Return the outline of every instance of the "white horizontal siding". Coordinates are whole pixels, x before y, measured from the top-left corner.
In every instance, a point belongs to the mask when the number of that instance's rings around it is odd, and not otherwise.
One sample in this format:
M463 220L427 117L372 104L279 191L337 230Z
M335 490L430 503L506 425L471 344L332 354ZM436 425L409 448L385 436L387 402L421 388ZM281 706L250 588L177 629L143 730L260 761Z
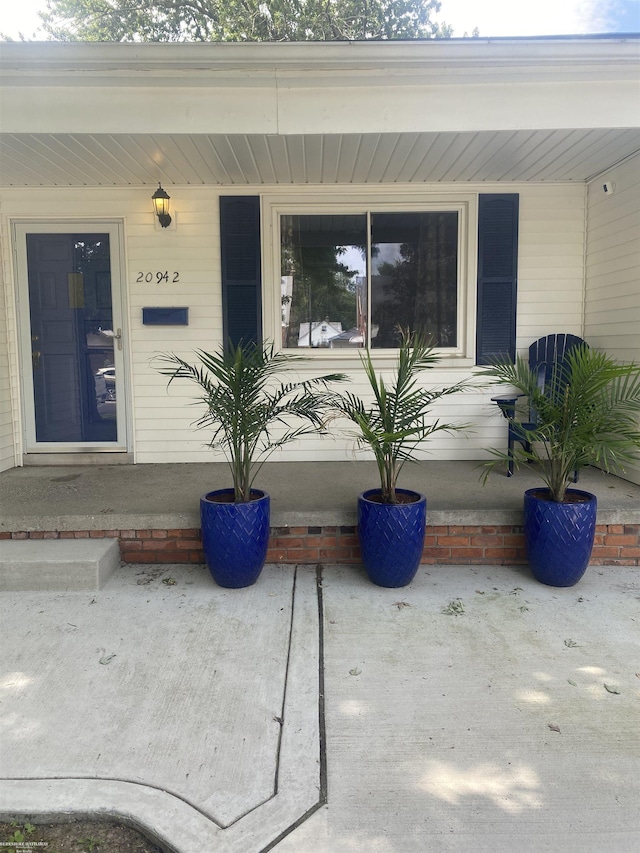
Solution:
M607 323L614 314L619 318L620 311L628 311L632 312L637 306L637 297L634 293L626 292L619 294L614 294L609 290L603 289L596 292L590 302L590 308L593 313L598 316L599 323Z
M588 306L592 311L594 303L601 299L605 298L614 299L623 298L628 295L635 299L637 297L635 282L632 278L630 281L629 271L625 269L619 270L615 270L608 268L597 274L591 274L588 280L589 284L588 293Z
M520 189L520 217L519 234L517 343L518 351L524 354L532 342L540 337L554 333L582 334L582 318L584 247L584 187L580 185L558 185Z
M133 445L136 462L200 462L213 458L206 446L207 434L192 428L199 411L190 404L198 390L185 382L173 384L167 390L167 378L156 371L156 354L171 351L191 360L194 349L215 349L222 340L222 317L218 194L274 192L274 188L225 188L172 186L171 213L175 215L177 229L156 230L150 200L153 188L31 189L2 191L5 228L9 217L82 220L112 218L125 221L125 301L128 317L128 380L131 398ZM583 185L513 184L440 185L426 189L441 197L448 192L520 192L519 279L517 345L522 352L539 336L555 332L582 333L585 192ZM424 458L483 459L489 446L506 446L506 423L486 390L449 397L434 408L434 415L458 423L469 422L473 428L457 435L437 434L426 446ZM354 443L337 422L331 425L329 438L307 437L286 451L286 459L347 459L354 455ZM368 390L357 358L314 360L298 371L301 376L346 370L353 380L349 389L366 397ZM189 307L189 326L155 327L142 324L142 307L182 306ZM444 366L429 372L425 385L439 387L471 377L472 369ZM179 271L181 280L175 284L138 281L140 272ZM371 190L362 187L348 197L364 199ZM407 198L415 201L420 190L407 186ZM397 199L403 188L396 185L387 190ZM337 198L335 189L325 188L327 201ZM378 197L387 191L379 186L373 189ZM279 196L289 188L277 187ZM300 199L300 187L293 190Z
M640 362L640 154L610 170L588 185L588 201L586 271L585 332L589 344L604 350L619 360ZM640 464L628 467L624 475L634 482L640 483ZM603 193L604 182L614 183L614 194Z
M137 453L137 463L152 463L165 462L184 463L225 462L224 456L220 453L215 453L201 443L193 442L181 442L177 450L174 441L155 441L150 439L144 441L144 449ZM427 461L431 459L464 460L476 460L480 462L489 458L486 448L487 444L506 450L507 439L506 430L502 436L486 435L487 443L481 445L458 438L447 443L443 441L431 442L416 453L416 458ZM341 461L353 459L374 459L369 451L356 449L355 442L345 439L336 442L327 437L321 445L316 446L310 441L296 447L292 446L282 450L280 458L290 461Z
M640 360L640 155L594 180L588 187L588 202L586 274L585 331L590 342L619 358ZM615 184L614 194L605 194L601 188L606 181Z
M144 415L139 404L140 415L137 421L137 439L145 454L139 461L159 461L164 454L171 452L173 461L182 462L224 458L205 447L209 434L208 430L195 430L193 424L202 410L199 406L189 406L197 395L197 388L186 382L174 382L168 391L165 389L166 377L160 377L160 392L156 381L145 388ZM485 389L481 391L469 391L445 398L433 405L433 417L460 426L469 424L469 428L457 434L436 433L418 453L419 458L482 459L487 457L487 447L496 446L503 448L506 444L506 423L490 398L495 389ZM351 458L356 451L358 458L368 458L366 451L357 451L353 425L344 418L330 423L327 437L308 436L286 448L286 458L290 460L338 460ZM371 394L360 373L351 370L353 381L340 387L370 400ZM453 376L450 371L434 369L426 386L432 388L438 379L445 384L460 381L461 375ZM308 373L320 373L310 369Z
M588 184L588 222L589 230L595 234L603 234L617 230L618 223L628 223L637 211L637 188L633 172L638 169L636 161L632 159ZM613 194L605 194L603 190L604 183L611 180L614 173L623 179L623 183L617 183Z

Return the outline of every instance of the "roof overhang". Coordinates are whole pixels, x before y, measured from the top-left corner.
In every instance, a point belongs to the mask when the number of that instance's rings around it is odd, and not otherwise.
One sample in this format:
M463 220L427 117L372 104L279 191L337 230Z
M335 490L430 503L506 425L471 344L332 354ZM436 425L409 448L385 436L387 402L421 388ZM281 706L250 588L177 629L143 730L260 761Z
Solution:
M193 44L5 43L0 58L1 180L3 186L110 186L154 184L256 184L475 181L586 181L640 149L640 36L553 39L475 39L392 42Z

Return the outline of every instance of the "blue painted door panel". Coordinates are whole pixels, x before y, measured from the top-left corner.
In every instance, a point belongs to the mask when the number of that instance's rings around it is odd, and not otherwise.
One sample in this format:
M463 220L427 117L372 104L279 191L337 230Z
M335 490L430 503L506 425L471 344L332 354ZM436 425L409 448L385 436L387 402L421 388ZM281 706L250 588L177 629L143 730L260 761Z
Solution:
M115 371L109 234L29 233L27 237L27 257L36 438L39 443L109 444L117 441Z

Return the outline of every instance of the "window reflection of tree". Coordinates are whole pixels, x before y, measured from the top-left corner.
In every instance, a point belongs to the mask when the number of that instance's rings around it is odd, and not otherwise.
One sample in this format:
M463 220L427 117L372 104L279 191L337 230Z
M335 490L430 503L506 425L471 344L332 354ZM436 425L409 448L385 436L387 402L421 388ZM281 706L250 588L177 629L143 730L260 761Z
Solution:
M288 302L288 323L283 336L285 346L312 345L311 332L316 325L326 320L341 324L343 329L356 328L358 321L356 293L358 270L352 269L344 260L350 248L359 248L361 255L366 242L365 217L338 217L319 215L282 216L281 231L282 235L281 276L291 276L293 282L291 296L283 296ZM355 230L337 226L355 218L360 220L360 227ZM300 329L306 324L309 336L299 341Z
M397 326L419 331L439 346L447 347L456 346L457 317L457 214L453 212L428 212L417 214L373 214L373 239L381 260L374 261L372 280L372 325L378 327L378 332L370 345L377 348L398 346ZM390 253L383 250L385 246L397 246L393 263L383 258Z
M371 300L371 347L394 348L398 346L397 326L422 332L439 347L454 347L457 341L458 214L454 211L371 213L371 294L366 291L367 252L367 215L286 215L281 218L281 251L283 346L318 345L312 338L312 329L326 321L341 325L343 332L353 331L349 340L367 344L367 303Z

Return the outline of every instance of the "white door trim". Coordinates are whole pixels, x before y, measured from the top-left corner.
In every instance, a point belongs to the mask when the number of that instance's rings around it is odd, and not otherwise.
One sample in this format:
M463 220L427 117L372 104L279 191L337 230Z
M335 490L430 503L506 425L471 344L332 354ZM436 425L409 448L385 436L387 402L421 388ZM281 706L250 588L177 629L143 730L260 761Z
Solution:
M123 453L131 450L131 439L128 370L128 343L129 339L125 296L124 229L122 220L106 219L95 220L91 218L55 220L29 220L22 218L12 220L11 229L15 258L19 370L21 387L24 453ZM114 361L118 378L118 394L116 416L118 441L109 443L83 442L38 442L36 438L34 392L32 368L31 328L27 258L27 234L40 233L83 233L109 233L111 261L112 308L114 329L121 329L121 337L114 348Z

